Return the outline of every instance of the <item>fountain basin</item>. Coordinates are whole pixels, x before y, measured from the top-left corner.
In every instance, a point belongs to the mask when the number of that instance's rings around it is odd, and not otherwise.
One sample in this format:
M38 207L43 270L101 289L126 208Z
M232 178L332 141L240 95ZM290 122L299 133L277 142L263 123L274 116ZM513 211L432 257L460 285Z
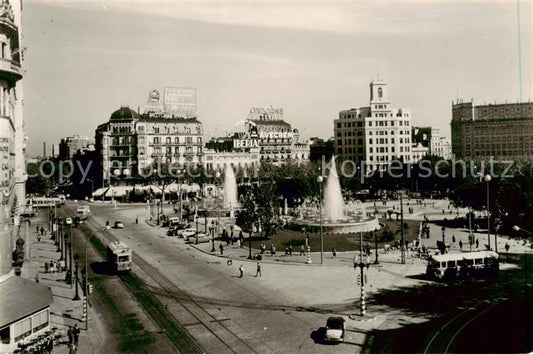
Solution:
M368 232L376 230L381 228L377 218L368 219L359 221L354 219L343 220L336 222L332 222L328 220L324 220L322 223L323 233L326 234L341 234L363 232ZM320 220L312 219L293 219L292 222L299 225L306 226L313 226L320 227Z

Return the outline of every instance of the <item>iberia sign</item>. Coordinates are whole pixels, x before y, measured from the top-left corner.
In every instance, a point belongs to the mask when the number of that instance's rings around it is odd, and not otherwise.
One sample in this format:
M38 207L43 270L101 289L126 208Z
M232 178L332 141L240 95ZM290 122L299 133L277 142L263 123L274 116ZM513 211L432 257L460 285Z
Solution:
M259 147L258 140L254 139L237 139L233 140L233 147L236 148L255 148Z

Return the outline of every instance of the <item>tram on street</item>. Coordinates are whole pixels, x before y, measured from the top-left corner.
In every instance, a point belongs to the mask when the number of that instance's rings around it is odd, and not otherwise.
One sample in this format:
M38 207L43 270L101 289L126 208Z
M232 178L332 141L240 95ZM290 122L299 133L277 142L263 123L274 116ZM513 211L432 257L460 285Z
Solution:
M55 206L60 207L61 205L61 199L57 197L34 197L30 199L30 206L34 209L46 208Z
M107 248L107 254L108 260L112 265L114 272L131 271L132 255L132 250L128 246L123 243L118 241L108 243Z
M466 278L478 276L486 276L491 275L497 272L499 268L499 256L496 252L490 251L478 251L480 252L458 253L454 254L434 255L429 257L426 272L427 276L433 279L440 280L451 280L459 278Z

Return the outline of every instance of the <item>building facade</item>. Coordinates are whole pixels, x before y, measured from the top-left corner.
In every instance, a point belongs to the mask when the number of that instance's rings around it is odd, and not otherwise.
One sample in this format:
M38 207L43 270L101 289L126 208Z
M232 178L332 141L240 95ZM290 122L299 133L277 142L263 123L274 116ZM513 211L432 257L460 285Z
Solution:
M271 108L251 108L248 117L244 122L244 128L240 131L233 133L225 137L212 138L206 145L207 150L206 161L206 169L215 169L225 163L230 163L235 166L239 166L245 168L257 165L262 162L270 163L278 165L290 162L308 162L310 153L310 143L301 140L297 129L293 129L289 123L283 120L283 109Z
M452 154L451 141L445 137L440 135L440 130L438 129L432 128L431 133L431 137L429 149L430 149L429 154L440 157L445 160L449 160L452 158Z
M189 118L178 117L175 113L169 113L150 111L140 114L127 107L122 107L111 114L109 121L98 126L95 137L95 146L99 157L98 168L102 184L110 183L112 179L135 182L152 164L162 164L171 165L177 167L204 165L203 136L203 126L195 117Z
M74 135L74 136L61 139L59 146L59 160L67 160L72 159L75 154L87 150L94 150L94 138L86 137L87 136Z
M459 101L452 104L452 119L451 123L452 139L452 151L457 159L472 160L493 160L533 162L533 103L493 104L474 106L472 102Z
M394 160L399 159L407 163L412 162L411 145L411 113L409 109L393 109L389 100L387 83L381 80L375 80L370 83L370 105L366 107L356 108L340 111L338 119L334 120L335 154L342 160L353 160L357 165L364 163L367 170L384 169Z
M260 161L276 164L282 164L291 161L297 161L304 162L309 160L310 144L300 140L299 130L292 128L290 124L284 120L282 108L251 108L245 123L245 139L256 141L259 148L260 156Z
M22 106L22 80L23 76L22 63L23 57L21 41L21 15L22 5L20 1L1 0L0 5L0 144L0 293L0 352L13 352L21 340L38 336L48 329L50 324L49 306L53 300L49 289L32 281L19 277L24 257L23 240L25 225L21 225L20 215L25 209L25 185L27 177L25 166L26 137L24 131L24 124Z

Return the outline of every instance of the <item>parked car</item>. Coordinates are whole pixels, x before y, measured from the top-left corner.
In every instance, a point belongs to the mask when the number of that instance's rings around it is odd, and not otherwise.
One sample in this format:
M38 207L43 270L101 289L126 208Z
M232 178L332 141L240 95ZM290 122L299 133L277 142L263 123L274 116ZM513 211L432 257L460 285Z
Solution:
M123 229L124 227L124 223L123 225L122 221L115 221L114 226L117 229Z
M185 243L196 243L197 238L198 239L198 243L203 243L210 242L211 238L209 236L202 232L198 232L198 233L197 237L196 234L191 235L185 238Z
M180 237L186 238L189 236L196 235L196 229L188 228L181 230L178 231L177 235Z
M345 319L342 317L328 317L326 324L325 340L329 342L343 342L345 334Z
M72 223L72 218L68 217L65 219L65 225L71 225Z

